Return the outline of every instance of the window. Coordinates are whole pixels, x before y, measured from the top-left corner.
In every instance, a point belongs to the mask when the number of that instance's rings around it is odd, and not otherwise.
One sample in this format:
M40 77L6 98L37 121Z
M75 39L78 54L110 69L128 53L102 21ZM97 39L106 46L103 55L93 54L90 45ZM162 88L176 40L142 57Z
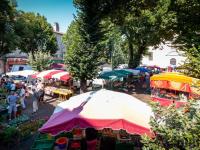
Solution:
M149 61L152 61L153 59L153 52L149 52L148 55Z
M170 61L170 65L176 65L176 59L175 58L171 58Z
M23 65L22 67L21 65L19 68L19 71L23 71L24 69Z

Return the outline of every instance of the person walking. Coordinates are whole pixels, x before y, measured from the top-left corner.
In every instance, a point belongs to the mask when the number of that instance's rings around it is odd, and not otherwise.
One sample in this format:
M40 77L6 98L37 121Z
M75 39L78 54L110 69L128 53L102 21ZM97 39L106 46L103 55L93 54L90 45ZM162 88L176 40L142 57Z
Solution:
M25 103L25 91L26 93L25 88L23 85L20 90L19 97L20 95L20 102L23 109L25 109L26 108Z
M38 91L39 98L39 102L44 102L44 97L45 93L44 84L40 82L37 87Z
M10 88L11 91L16 91L16 85L12 80Z
M34 89L29 88L29 95L33 105L33 114L37 112L38 110L38 95L35 89L33 88Z
M11 91L10 95L7 97L7 101L9 105L8 111L9 115L9 120L11 120L12 114L13 111L14 113L14 118L16 118L17 107L16 104L19 98L15 93L16 92Z
M145 80L146 88L145 93L147 93L151 92L150 83L150 74L149 73L145 73Z

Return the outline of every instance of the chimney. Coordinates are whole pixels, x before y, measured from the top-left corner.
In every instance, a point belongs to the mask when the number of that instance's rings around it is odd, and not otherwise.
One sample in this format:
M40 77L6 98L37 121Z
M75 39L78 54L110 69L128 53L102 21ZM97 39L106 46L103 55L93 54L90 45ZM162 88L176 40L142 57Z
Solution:
M59 32L59 24L56 22L55 21L53 27L54 31Z

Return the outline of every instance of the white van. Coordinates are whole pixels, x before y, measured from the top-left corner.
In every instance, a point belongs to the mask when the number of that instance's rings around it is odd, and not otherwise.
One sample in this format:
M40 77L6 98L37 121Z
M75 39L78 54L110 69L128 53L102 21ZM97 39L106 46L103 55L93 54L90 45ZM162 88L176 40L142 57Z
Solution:
M32 70L31 66L27 65L13 65L10 72L20 71L27 70Z

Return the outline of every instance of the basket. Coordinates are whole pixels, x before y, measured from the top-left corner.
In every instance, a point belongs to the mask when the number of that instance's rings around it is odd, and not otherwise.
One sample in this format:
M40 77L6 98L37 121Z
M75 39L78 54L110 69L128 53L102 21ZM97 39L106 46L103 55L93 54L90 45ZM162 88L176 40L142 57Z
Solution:
M58 149L63 149L67 147L68 143L68 139L65 137L61 137L56 140L56 145L60 148Z
M36 140L34 144L31 149L32 150L51 150L52 149L54 144L54 140Z

